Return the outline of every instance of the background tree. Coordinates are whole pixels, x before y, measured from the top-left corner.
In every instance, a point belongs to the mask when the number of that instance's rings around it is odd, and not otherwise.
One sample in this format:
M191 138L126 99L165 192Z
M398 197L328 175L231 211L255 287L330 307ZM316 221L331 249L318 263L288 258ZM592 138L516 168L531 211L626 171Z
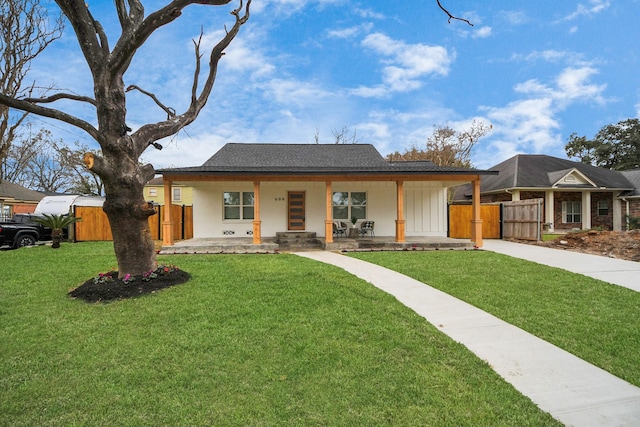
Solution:
M46 9L39 4L39 0L0 0L0 93L15 98L37 91L34 85L25 86L24 81L30 69L31 63L49 44L61 36L63 27L62 21L60 16L50 22ZM18 134L18 129L25 119L28 113L24 111L20 112L10 111L6 104L0 103L0 163L7 156L10 146Z
M94 89L92 96L60 92L46 97L26 97L4 92L0 96L0 103L19 110L59 120L80 128L98 142L103 154L85 153L84 160L86 167L100 177L104 185L106 200L103 208L109 219L120 276L141 274L156 269L155 247L148 225L148 217L155 214L155 209L143 199L143 186L156 175L153 166L140 164L139 158L146 149L161 139L174 134L195 120L206 103L213 87L219 62L228 46L248 19L251 1L239 0L239 6L231 11L233 23L211 50L208 62L208 72L201 74L201 36L195 42L195 68L188 105L181 114L162 104L154 95L135 85L125 87L124 76L140 48L156 30L178 19L185 7L195 4L207 5L211 7L228 5L232 0L173 0L147 16L140 0L115 0L115 6L121 29L118 40L112 45L103 27L90 11L87 2L74 0L55 0L72 27L89 69ZM143 125L133 133L127 125L127 93L136 90L146 95L167 113L166 120ZM93 108L97 125L50 106L60 100L75 101Z
M331 130L335 144L356 144L361 142L361 137L357 137L357 130L351 131L349 127L344 125L339 129L335 129L335 128ZM314 140L315 144L320 144L320 137L319 130L317 127L314 136Z
M72 146L65 145L62 140L55 140L47 129L42 129L34 133L30 130L18 136L10 148L7 156L0 165L0 175L6 180L37 191L89 195L103 195L103 186L99 177L85 168L82 160L84 153L91 151L87 145L76 143Z
M640 167L640 119L634 118L603 126L591 141L584 136L579 136L575 133L571 134L565 147L566 154L570 158L575 158L584 163L609 169L622 170L627 170Z
M474 120L468 129L459 131L454 129L449 125L434 126L434 130L431 136L428 137L424 148L414 146L402 153L397 151L387 155L387 159L393 161L411 161L424 160L432 162L438 166L471 167L471 153L473 148L480 138L486 135L493 127L481 121Z

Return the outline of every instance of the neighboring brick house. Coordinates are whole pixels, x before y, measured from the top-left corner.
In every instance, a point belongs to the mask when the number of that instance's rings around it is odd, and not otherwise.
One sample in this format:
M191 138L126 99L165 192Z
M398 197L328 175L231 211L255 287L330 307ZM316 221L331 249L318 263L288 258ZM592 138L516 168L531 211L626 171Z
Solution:
M489 169L500 174L487 176L481 182L481 201L485 203L524 200L538 198L544 199L544 222L550 231L562 231L600 227L611 230L620 230L627 227L625 217L627 211L633 216L640 216L640 170L624 172L595 167L590 165L545 155L529 155L521 154L513 157ZM471 189L463 187L456 192L456 200L467 199Z
M28 189L19 185L6 181L2 181L0 184L0 220L9 220L14 214L21 213L33 213L38 203L46 195L43 193Z
M640 218L640 169L625 171L621 172L634 187L634 189L630 191L622 193L620 196L622 203L622 208L625 219L628 217Z

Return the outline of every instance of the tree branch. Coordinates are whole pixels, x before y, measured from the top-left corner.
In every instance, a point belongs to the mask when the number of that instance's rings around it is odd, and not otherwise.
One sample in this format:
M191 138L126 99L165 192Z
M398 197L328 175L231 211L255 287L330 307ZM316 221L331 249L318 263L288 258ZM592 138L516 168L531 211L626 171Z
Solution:
M40 106L28 101L16 99L1 93L0 94L0 104L5 105L11 108L15 108L27 112L59 120L80 128L86 132L98 142L102 140L97 129L87 122L76 117L58 110Z
M96 22L91 15L88 9L88 5L81 1L71 0L56 0L56 2L73 27L82 52L93 74L96 75L102 71L101 65L104 59L104 52L101 48L101 43L96 36L98 32L95 26Z
M474 26L469 20L462 18L457 17L451 14L448 10L443 7L440 1L441 0L436 0L438 5L441 10L445 12L448 16L448 23L450 23L452 19L453 20L458 20L466 23L471 26Z
M112 53L112 58L109 64L109 70L113 73L123 73L128 65L133 54L147 39L154 31L163 26L172 22L180 16L184 8L192 4L198 4L218 6L224 5L229 3L233 0L174 0L162 8L152 13L144 20L136 24L130 20L129 21L132 25L128 27L128 31L124 32L115 47Z
M166 106L160 102L158 98L154 94L149 92L142 89L136 85L129 85L124 92L128 92L133 90L137 90L142 93L152 98L157 105L167 113L167 118L168 120L172 118L176 115L175 109Z
M137 148L141 150L140 153L148 147L150 141L155 141L174 134L194 121L197 117L201 109L205 106L214 84L217 73L218 63L224 54L224 50L227 48L238 33L242 25L243 25L249 20L251 0L249 0L245 3L241 0L238 7L230 13L235 17L235 22L231 29L225 33L225 35L213 48L210 55L209 70L205 83L200 94L196 94L198 76L194 74L194 85L192 89L192 99L191 103L185 112L171 119L158 123L145 125L138 129L132 136L138 145ZM199 74L199 51L196 44L196 63ZM214 3L209 1L207 4Z
M85 102L96 106L97 102L93 99L89 97L83 96L64 93L59 93L47 97L35 98L23 98L22 100L26 102L35 103L51 103L57 101L61 99L67 99L76 101Z

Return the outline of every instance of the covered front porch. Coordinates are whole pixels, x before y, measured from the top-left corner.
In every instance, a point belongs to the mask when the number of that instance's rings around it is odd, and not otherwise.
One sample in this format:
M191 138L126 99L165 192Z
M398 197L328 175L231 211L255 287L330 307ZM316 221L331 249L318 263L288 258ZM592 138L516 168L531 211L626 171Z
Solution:
M399 251L440 250L470 250L476 248L475 244L469 239L456 239L438 236L420 237L406 237L404 242L397 242L395 236L384 236L353 238L336 238L328 243L324 237L304 236L305 242L300 244L281 243L278 237L264 237L261 243L256 244L252 237L214 238L196 238L174 242L173 245L163 246L159 254L206 254L275 253L316 250L345 251ZM307 240L314 240L308 243Z

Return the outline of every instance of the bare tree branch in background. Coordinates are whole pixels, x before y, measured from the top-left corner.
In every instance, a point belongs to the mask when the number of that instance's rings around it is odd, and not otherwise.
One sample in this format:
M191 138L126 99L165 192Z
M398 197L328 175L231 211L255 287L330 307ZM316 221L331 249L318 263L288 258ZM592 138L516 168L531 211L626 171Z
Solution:
M29 131L22 134L14 142L10 148L7 156L0 166L0 175L6 180L37 191L89 195L103 195L103 186L99 177L85 168L82 159L84 153L90 151L89 147L85 144L76 143L70 147L64 144L62 140L54 140L51 133L45 128L33 133L29 125Z
M333 134L335 144L356 144L361 142L361 138L357 136L357 130L351 131L349 127L344 124L341 129L332 129L332 136Z
M61 36L63 27L61 16L50 21L47 11L37 0L0 0L0 93L14 97L23 96L34 90L33 84L25 86L25 79L30 69L32 60L36 58L48 45ZM6 157L12 143L18 135L18 127L24 122L28 112L10 112L8 105L0 104L0 163Z

